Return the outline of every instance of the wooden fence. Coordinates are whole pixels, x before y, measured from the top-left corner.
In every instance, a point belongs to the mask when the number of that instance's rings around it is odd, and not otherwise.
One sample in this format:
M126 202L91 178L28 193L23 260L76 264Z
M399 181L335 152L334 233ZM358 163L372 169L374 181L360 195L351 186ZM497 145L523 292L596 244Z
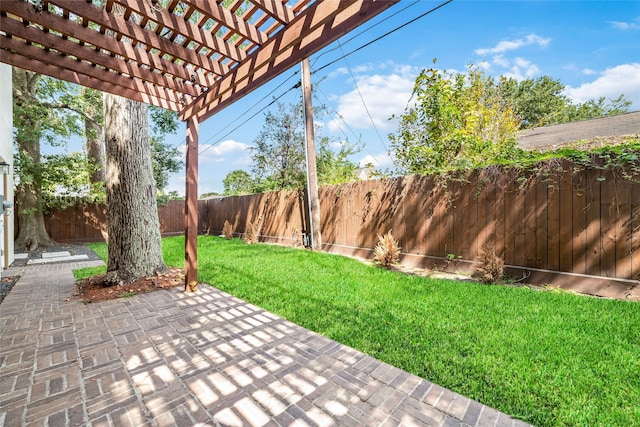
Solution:
M640 280L640 178L626 179L622 173L597 169L574 169L570 162L556 162L555 169L547 165L548 170L525 175L495 166L473 174L464 181L448 180L446 184L433 177L413 176L394 179L365 181L320 188L323 249L351 255L369 256L377 241L376 235L392 230L404 253L403 263L430 268L435 266L468 271L482 248L491 244L507 265L539 273L555 272L627 280ZM300 245L306 221L299 191L284 192L225 198L208 201L207 232L220 233L225 220L235 223L237 232L243 232L249 221L259 225L262 240Z
M45 216L45 226L51 238L60 243L73 242L92 242L106 240L106 209L104 205L80 204L63 209L51 209ZM162 236L167 236L184 234L185 222L185 202L180 200L174 200L165 205L157 207ZM200 231L207 218L206 204L204 200L199 202ZM20 224L16 224L16 231Z
M433 177L417 176L358 182L320 188L323 250L369 258L377 240L376 234L392 230L403 251L402 263L410 265L468 271L480 250L488 244L493 245L507 265L538 276L538 281L550 282L548 272L562 272L579 277L593 277L601 282L605 277L625 281L640 280L640 177L626 178L618 171L594 169L574 169L569 162L559 162L534 176L494 167L473 174L464 181L449 180L444 183ZM304 208L304 192L295 190L199 201L199 233L220 234L226 219L234 225L237 233L243 233L249 221L258 226L262 241L300 246L308 226ZM46 218L46 226L52 238L58 242L102 240L105 221L105 207L81 205L61 211L53 210ZM184 230L184 201L173 201L158 209L163 236L181 234Z

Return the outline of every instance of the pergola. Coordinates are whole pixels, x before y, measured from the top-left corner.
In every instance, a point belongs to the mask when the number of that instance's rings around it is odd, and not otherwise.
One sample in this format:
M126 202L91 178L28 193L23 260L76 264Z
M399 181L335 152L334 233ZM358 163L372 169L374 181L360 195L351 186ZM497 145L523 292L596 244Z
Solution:
M0 0L0 61L21 68L178 112L187 127L185 249L186 284L195 284L197 275L197 247L198 211L197 207L198 155L198 127L201 122L391 6L400 0Z

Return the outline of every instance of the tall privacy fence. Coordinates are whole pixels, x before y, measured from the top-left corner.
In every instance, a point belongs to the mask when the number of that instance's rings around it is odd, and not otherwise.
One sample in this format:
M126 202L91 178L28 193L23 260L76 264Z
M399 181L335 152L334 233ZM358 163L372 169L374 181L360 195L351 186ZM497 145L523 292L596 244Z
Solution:
M640 280L640 176L631 178L619 171L577 168L565 160L545 170L527 174L499 167L493 167L474 173L462 180L444 180L431 176L416 176L357 182L320 188L323 250L367 257L377 242L377 235L392 230L403 251L403 263L417 266L469 270L479 251L487 245L493 246L506 265L520 268L518 273L542 275L560 271L584 279L584 275L625 280ZM250 221L259 228L262 241L301 246L308 227L304 206L304 192L295 190L199 201L200 233L221 234L225 220L234 224L236 233L242 233ZM53 239L59 241L88 241L101 239L100 224L104 224L103 207L79 206L62 211L54 211L47 218L47 227ZM159 209L163 235L180 234L184 229L184 202L175 201Z

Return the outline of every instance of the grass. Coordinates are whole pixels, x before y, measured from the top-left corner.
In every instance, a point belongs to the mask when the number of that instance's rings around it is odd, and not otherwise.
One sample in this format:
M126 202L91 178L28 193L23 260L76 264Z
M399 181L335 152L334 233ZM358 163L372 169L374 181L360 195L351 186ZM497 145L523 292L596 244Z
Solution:
M238 239L229 240L208 236L199 236L199 281L210 284L326 336L537 426L640 426L640 304L580 296L564 292L544 291L413 277L369 266L345 257L268 245L247 245ZM184 238L164 238L163 248L167 265L183 266ZM101 247L92 245L98 253Z

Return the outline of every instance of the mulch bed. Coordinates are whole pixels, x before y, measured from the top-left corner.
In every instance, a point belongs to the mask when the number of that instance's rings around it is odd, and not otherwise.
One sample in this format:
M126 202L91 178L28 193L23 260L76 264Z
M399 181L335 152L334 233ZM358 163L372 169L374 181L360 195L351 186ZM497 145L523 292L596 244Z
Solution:
M78 289L78 293L73 295L86 303L110 300L117 298L122 298L131 297L135 295L178 286L184 286L184 275L182 269L178 268L169 268L169 273L143 278L131 283L124 283L119 285L105 284L105 274L87 278L76 282Z

